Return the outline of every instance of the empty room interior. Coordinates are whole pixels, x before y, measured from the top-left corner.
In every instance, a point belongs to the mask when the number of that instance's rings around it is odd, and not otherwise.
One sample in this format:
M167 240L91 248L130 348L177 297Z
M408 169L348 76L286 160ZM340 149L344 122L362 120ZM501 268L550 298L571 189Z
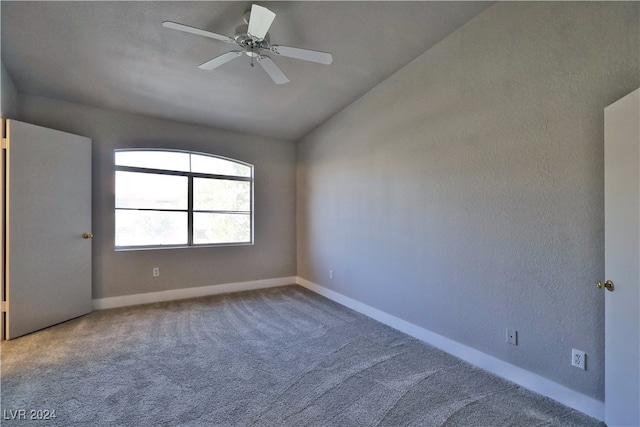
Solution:
M631 116L637 123L640 80L640 2L357 2L1 1L3 230L0 422L9 425L198 425L437 426L449 425L632 426L640 424L639 150L607 148ZM619 190L618 179L632 190Z

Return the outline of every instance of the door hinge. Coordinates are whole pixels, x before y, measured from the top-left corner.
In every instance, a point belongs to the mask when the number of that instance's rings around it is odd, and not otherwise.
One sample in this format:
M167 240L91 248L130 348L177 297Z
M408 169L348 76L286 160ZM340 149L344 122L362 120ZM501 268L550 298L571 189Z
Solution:
M1 304L1 312L7 312L7 303L6 301L2 301Z
M7 138L2 138L1 143L1 148L6 150L8 147L8 145L9 143Z

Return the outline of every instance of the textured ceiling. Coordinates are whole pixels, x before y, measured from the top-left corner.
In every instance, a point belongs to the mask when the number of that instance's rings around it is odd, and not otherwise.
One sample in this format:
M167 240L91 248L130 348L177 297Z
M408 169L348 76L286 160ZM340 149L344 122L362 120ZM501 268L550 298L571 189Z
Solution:
M212 71L198 70L200 64L237 46L165 28L160 23L169 20L231 36L251 2L148 2L144 1L88 2L1 2L2 61L20 92L254 134L296 140L365 93L487 8L491 2L262 2L277 15L269 32L271 43L331 52L335 61L329 66L283 57L273 58L290 80L287 85L275 85L259 66L251 68L248 56L240 58Z

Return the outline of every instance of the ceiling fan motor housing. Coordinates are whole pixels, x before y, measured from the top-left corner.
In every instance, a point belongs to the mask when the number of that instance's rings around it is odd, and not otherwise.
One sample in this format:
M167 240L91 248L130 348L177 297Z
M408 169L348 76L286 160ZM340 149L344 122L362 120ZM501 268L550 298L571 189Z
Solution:
M263 40L256 40L248 34L248 24L236 26L235 32L234 39L238 45L244 49L247 55L255 57L259 56L259 50L264 49L269 51L270 45L269 41L270 39L268 32L265 36Z

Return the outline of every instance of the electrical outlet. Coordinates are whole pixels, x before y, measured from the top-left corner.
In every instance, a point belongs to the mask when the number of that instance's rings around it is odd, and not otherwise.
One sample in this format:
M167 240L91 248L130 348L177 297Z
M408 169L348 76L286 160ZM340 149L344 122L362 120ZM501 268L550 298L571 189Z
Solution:
M586 370L586 352L575 349L572 349L572 357L571 362L573 367L574 366L581 369Z
M517 331L512 329L507 328L506 331L506 339L507 343L518 346L517 345Z
M153 277L159 277L160 275L160 271L159 267L154 267L152 271Z
M329 270L329 278L332 279L333 279L334 276L333 271L333 270Z

